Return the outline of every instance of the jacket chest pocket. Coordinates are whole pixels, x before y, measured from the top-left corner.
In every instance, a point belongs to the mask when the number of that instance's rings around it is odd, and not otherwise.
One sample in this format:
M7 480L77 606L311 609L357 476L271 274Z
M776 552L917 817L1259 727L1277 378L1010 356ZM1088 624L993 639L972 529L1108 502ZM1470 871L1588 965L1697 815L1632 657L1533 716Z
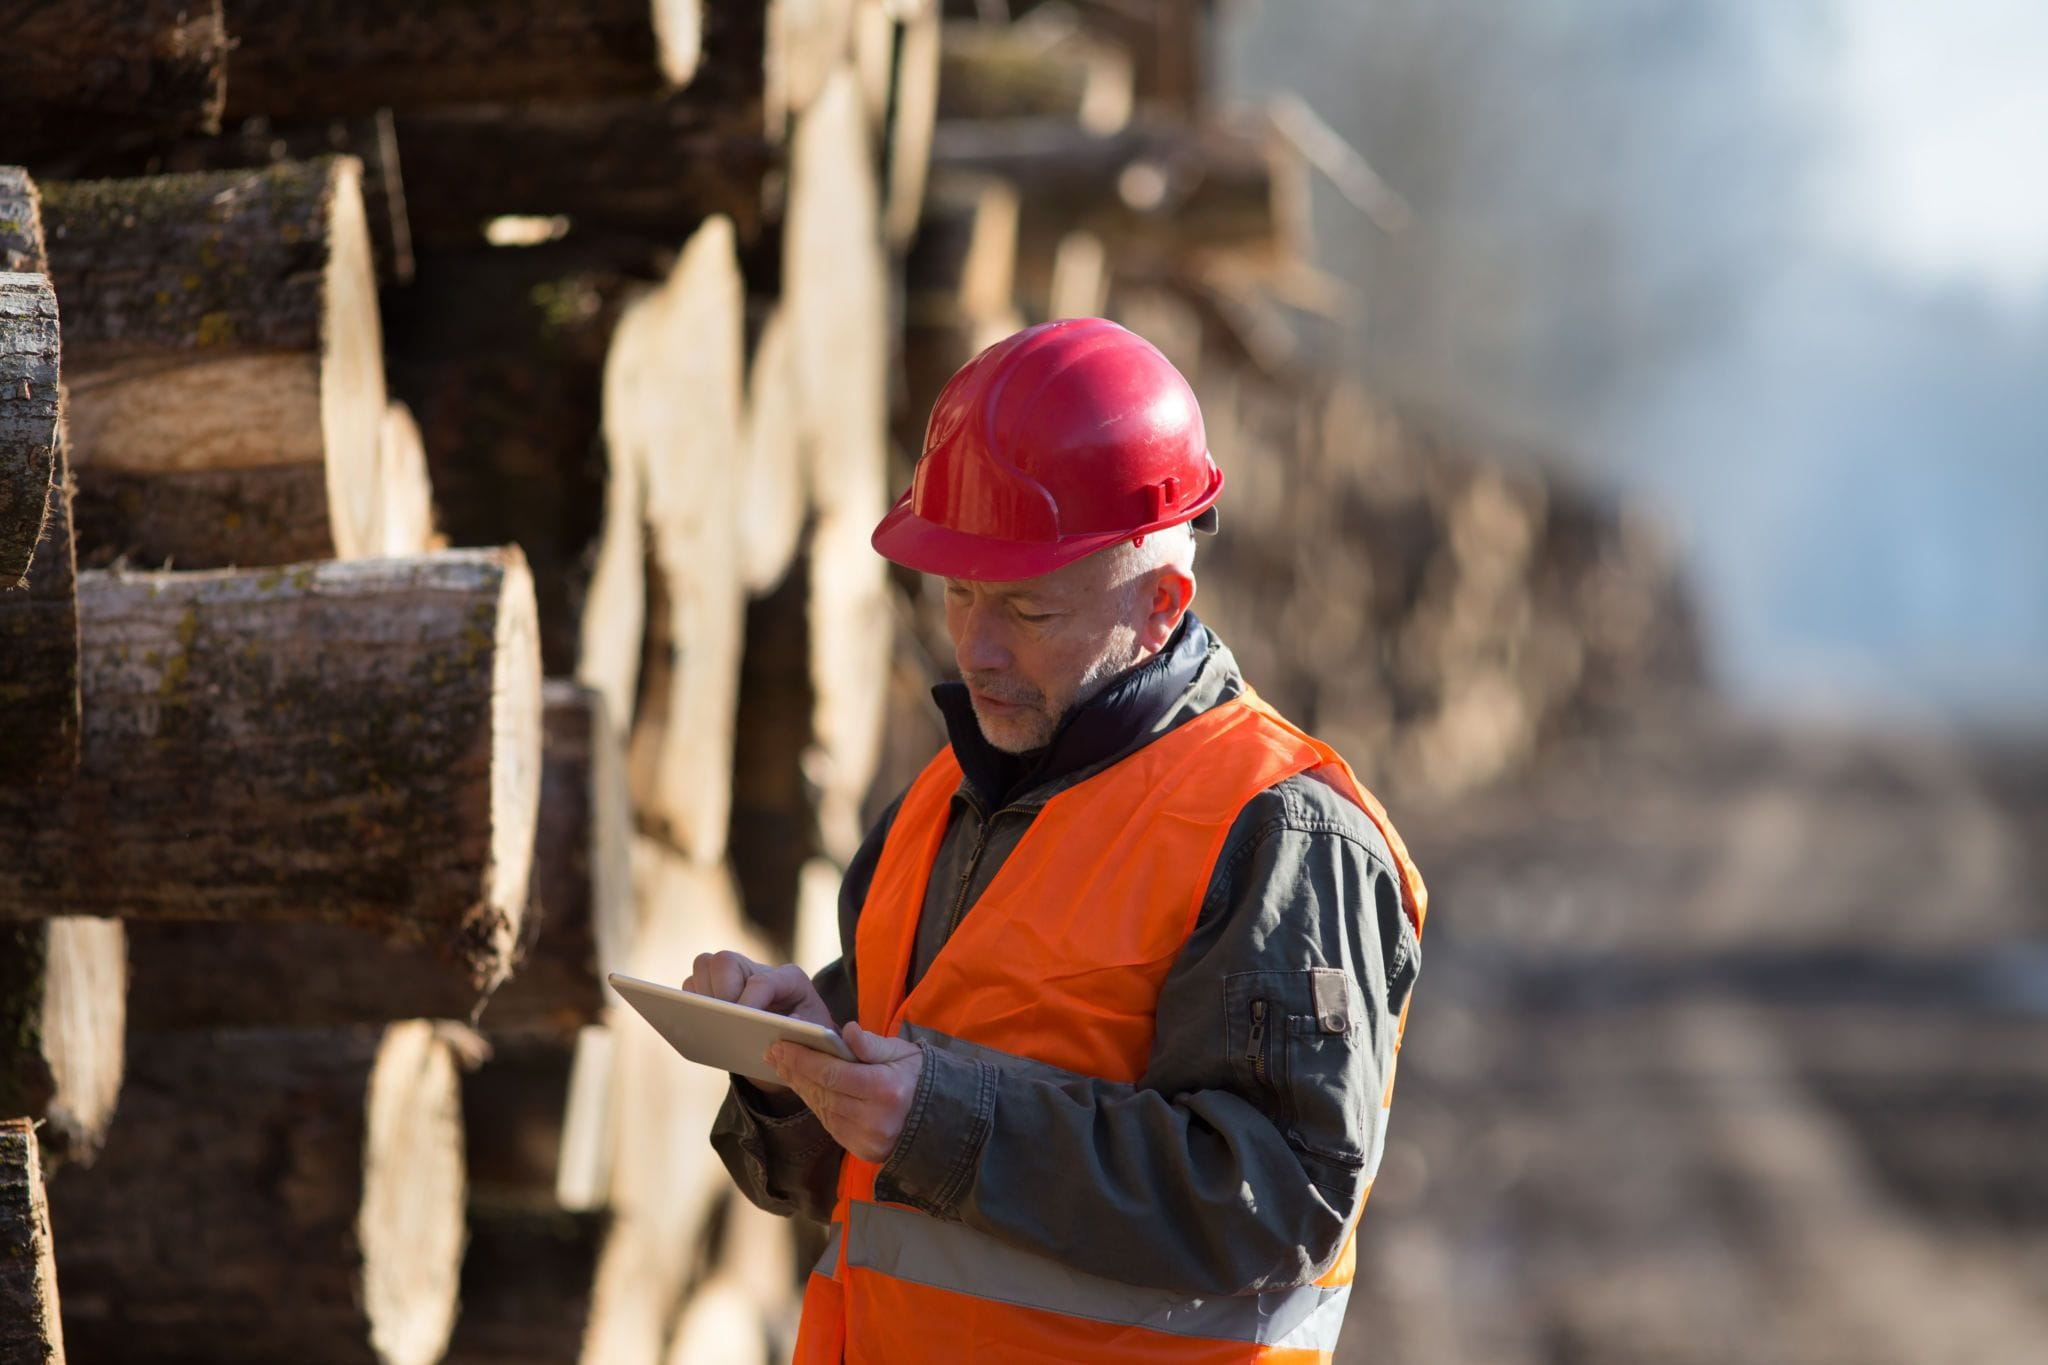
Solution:
M1359 990L1344 972L1330 967L1287 971L1260 971L1231 974L1225 982L1226 1039L1238 1092L1262 1109L1295 1149L1352 1170L1364 1166L1371 1128L1369 1104L1376 1104L1370 1034L1362 1017Z

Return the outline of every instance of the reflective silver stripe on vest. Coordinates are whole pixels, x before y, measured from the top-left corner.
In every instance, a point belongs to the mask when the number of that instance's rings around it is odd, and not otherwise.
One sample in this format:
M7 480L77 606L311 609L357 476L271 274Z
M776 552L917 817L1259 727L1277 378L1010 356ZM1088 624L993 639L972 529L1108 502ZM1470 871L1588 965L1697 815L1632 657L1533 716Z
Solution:
M842 1223L835 1222L830 1225L828 1241L818 1262L814 1265L812 1273L831 1278L836 1277L837 1263L842 1234Z
M1014 1248L976 1231L895 1206L856 1202L849 1208L847 1263L898 1279L987 1300L1174 1335L1327 1351L1334 1351L1350 1286L1312 1286L1248 1295L1193 1298L1169 1291L1146 1289L1079 1272L1050 1259Z

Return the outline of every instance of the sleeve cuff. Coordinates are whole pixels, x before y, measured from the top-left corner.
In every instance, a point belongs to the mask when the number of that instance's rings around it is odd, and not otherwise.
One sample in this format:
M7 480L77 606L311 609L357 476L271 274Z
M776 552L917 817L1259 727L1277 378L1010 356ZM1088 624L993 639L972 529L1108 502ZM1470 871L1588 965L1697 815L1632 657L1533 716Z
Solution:
M973 1180L994 1119L998 1073L994 1066L978 1059L961 1057L920 1042L925 1057L917 1089L897 1145L877 1175L876 1197L892 1202L903 1203L935 1215L950 1216Z

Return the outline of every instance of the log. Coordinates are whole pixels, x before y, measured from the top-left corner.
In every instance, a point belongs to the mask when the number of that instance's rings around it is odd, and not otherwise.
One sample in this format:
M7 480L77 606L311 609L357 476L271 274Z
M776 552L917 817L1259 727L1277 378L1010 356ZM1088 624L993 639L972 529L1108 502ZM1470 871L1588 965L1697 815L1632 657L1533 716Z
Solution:
M665 242L681 241L712 215L728 216L747 240L761 230L763 177L777 166L780 154L762 132L759 90L732 100L711 101L695 85L660 99L621 98L562 105L486 105L424 111L400 116L396 123L409 177L410 226L420 244L437 250L482 245L489 222L504 216L567 216L574 235L625 234Z
M47 1200L35 1124L28 1118L0 1119L0 1359L25 1365L63 1365L66 1358Z
M443 1365L576 1365L590 1312L592 1287L610 1216L600 1212L472 1204L461 1288L462 1309Z
M938 117L985 120L1043 118L1068 122L1097 135L1114 132L1130 121L1134 99L1134 77L1129 54L1083 30L1071 11L1039 10L1007 26L955 21L944 24Z
M1276 271L1289 267L1308 255L1306 165L1269 138L1227 127L1138 122L1107 136L1093 134L1066 120L1020 119L997 122L942 120L934 136L934 171L990 174L1015 184L1024 207L1019 235L1028 270L1026 301L1042 298L1053 252L1064 235L1078 229L1098 236L1123 269L1161 270L1218 252Z
M915 243L905 262L906 323L914 326L975 324L985 319L1013 317L1019 208L1018 194L1007 182L978 175L949 175L932 183ZM928 415L929 401L921 409Z
M34 181L23 167L0 164L0 272L47 273L48 265L42 226L40 196Z
M29 1116L43 1123L42 1142L54 1164L60 1161L90 1164L98 1153L116 1105L122 1083L128 957L123 925L117 920L65 916L0 927L0 1112Z
M601 693L573 683L554 679L543 690L543 762L532 888L526 911L526 938L511 980L492 997L484 1020L495 1040L519 1033L572 1039L579 1028L597 1021L605 1001L603 977L626 961L632 940L634 916L630 882L631 813L617 731L606 714Z
M859 90L851 70L837 72L799 123L793 137L782 259L784 299L791 327L802 428L812 460L806 474L813 509L879 517L885 507L889 333L888 270L880 236L878 192Z
M724 1075L681 1059L643 1019L634 1014L615 1023L615 1147L610 1186L614 1218L599 1265L583 1359L593 1365L658 1365L687 1282L699 1268L699 1234L728 1178L705 1142L677 1144L674 1134L704 1132L728 1089ZM692 863L656 841L642 838L635 845L635 888L640 901L641 933L629 972L656 981L681 982L695 957L707 945L728 945L758 958L772 950L744 929L729 878L721 868Z
M792 561L805 516L807 499L803 481L804 460L789 323L784 307L779 303L765 307L753 345L747 373L739 500L741 573L747 593L757 596L770 591L784 578Z
M904 252L917 230L924 199L941 90L941 37L939 12L936 4L924 4L903 21L901 34L896 46L891 99L886 122L883 223L886 240L893 251Z
M64 1331L73 1348L87 1359L346 1362L427 1365L441 1356L454 1317L463 1234L463 1130L455 1048L466 1043L456 1026L411 1021L349 1030L188 1032L131 1037L128 1082L107 1151L91 1171L68 1172L51 1187L51 1215L65 1270Z
M600 533L606 489L601 441L603 364L620 312L658 275L644 248L613 250L572 241L519 249L492 248L420 254L413 285L386 296L391 391L410 408L422 434L439 528L456 547L519 544L533 566L540 616L543 661L549 676L568 676L578 669L580 606L587 580L586 548ZM608 694L615 718L631 715Z
M63 0L11 8L7 21L7 42L0 50L0 162L33 161L48 153L90 142L128 142L217 130L222 109L228 44L220 0Z
M322 117L465 103L576 98L663 89L691 80L699 60L700 0L602 0L576 5L439 0L435 3L370 0L339 7L312 0L226 0L227 25L236 43L226 105L230 116L257 114Z
M53 484L60 405L59 389L60 345L57 302L48 278L41 274L0 272L0 593L23 586L45 528Z
M61 795L0 791L0 919L83 913L139 918L260 918L343 921L435 945L484 983L501 976L518 935L530 868L540 765L540 682L530 582L522 555L512 548L407 559L334 562L267 571L80 575L84 728L79 776Z
M552 1037L500 1038L492 1038L490 1058L463 1078L463 1108L466 1124L466 1161L472 1206L555 1208L564 1132L565 1106L570 1092L575 1046Z
M814 788L823 851L844 866L858 848L864 829L863 807L879 761L896 626L885 562L873 551L869 539L876 516L865 513L821 515L813 528L810 540L809 660L811 683L816 700L813 725L814 747L804 754L804 772Z
M737 700L744 593L737 533L744 296L730 223L714 218L694 235L662 288L634 305L621 320L606 367L604 424L607 449L643 470L648 541L648 617L628 753L628 784L641 825L705 862L723 857L730 803L733 721Z
M80 734L79 633L68 458L60 425L49 514L27 574L27 588L0 591L0 705L0 787L66 782L78 767Z
M735 1275L720 1273L695 1287L679 1313L663 1357L664 1365L766 1365L772 1356L767 1324L762 1308L752 1292Z
M446 541L435 529L435 509L423 435L409 408L400 401L389 404L379 432L379 496L369 531L369 541L381 557L411 555L446 547Z
M256 170L47 184L42 191L53 281L65 309L69 410L83 552L200 567L360 555L376 549L379 433L386 407L376 293L356 159L331 157Z
M766 96L768 127L771 135L781 136L821 95L842 64L852 55L855 20L855 0L769 0Z

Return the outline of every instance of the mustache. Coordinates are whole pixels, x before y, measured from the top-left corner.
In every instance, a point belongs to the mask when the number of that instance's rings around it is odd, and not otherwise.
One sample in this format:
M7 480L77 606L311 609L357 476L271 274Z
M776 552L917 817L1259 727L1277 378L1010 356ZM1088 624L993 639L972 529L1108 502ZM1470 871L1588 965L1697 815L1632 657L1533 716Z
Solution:
M1036 688L996 673L970 673L963 673L963 679L974 693L1008 704L1032 706L1042 704L1043 696Z

